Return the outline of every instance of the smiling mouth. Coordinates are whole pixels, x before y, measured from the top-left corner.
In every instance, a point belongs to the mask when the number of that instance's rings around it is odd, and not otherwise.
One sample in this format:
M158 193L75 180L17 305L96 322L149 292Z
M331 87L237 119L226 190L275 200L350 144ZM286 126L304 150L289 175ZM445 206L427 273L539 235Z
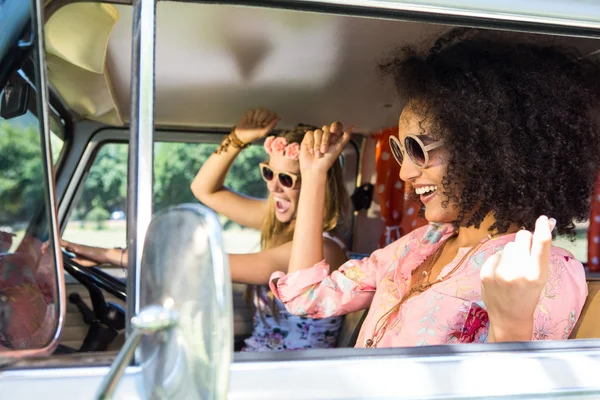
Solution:
M415 191L418 195L423 195L427 196L434 193L436 190L437 192L437 186L432 186L427 186L416 188Z
M426 186L415 188L415 192L420 198L421 202L425 203L429 201L436 193L438 188L434 185L430 185L432 186Z
M280 213L284 213L290 209L291 203L290 201L282 198L274 197L276 211Z

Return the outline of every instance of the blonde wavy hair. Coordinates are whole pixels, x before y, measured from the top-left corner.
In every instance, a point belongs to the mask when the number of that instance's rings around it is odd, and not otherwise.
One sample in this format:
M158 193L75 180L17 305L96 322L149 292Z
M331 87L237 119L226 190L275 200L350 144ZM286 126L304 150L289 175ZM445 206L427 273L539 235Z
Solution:
M349 205L349 197L345 188L341 163L339 158L328 171L323 224L322 231L341 235L347 221ZM276 218L274 200L270 195L267 200L266 214L261 229L261 249L265 250L276 247L293 240L295 220L283 223ZM301 143L307 131L319 129L312 125L298 124L295 128L278 133L275 137L284 137L288 143ZM274 318L278 322L278 317L275 311L275 305L273 293L269 292L270 307ZM255 285L249 288L249 299L253 298L257 289ZM259 309L259 315L266 325L264 318Z

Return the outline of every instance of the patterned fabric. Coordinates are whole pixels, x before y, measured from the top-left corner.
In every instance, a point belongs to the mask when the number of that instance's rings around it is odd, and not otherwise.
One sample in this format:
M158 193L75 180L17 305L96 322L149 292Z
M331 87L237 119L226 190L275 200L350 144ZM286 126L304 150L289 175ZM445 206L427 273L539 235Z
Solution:
M251 337L245 340L246 345L241 351L280 351L299 350L313 348L330 348L336 346L337 338L343 322L343 317L338 317L319 319L314 319L296 316L289 313L278 299L274 298L274 311L278 318L274 318L269 295L269 286L257 286L253 300L256 311L253 317L254 329ZM345 245L339 238L324 231L322 236L334 242L346 253L348 259L349 254Z
M389 145L389 136L398 136L398 126L387 128L371 136L376 140L375 152L377 177L376 186L376 192L379 199L381 216L385 223L385 228L380 240L380 247L384 247L417 228L426 225L427 221L419 216L419 211L421 207L421 203L410 198L408 193L411 189L410 185L406 185L399 177L400 167L392 155Z
M412 271L425 261L451 234L454 229L449 225L430 224L417 230L362 260L350 260L329 276L328 265L323 261L311 268L290 274L274 273L271 278L271 289L292 314L311 317L328 317L345 314L370 307L357 341L357 347L363 347L368 339L372 338L378 320L398 303L402 296L408 289ZM468 342L486 342L489 322L481 296L480 268L487 258L503 248L506 243L513 241L515 234L498 237L485 243L448 279L409 299L388 319L387 328L377 347L416 346ZM548 280L535 312L533 340L556 339L567 339L579 316L587 295L587 288L584 270L581 264L566 250L553 246L550 259ZM440 274L441 278L450 272L470 249L461 248L454 260L444 267Z
M279 351L300 350L314 348L330 348L335 347L340 329L343 321L343 317L336 317L320 319L314 319L293 315L286 311L285 307L279 300L275 299L275 311L278 321L274 318L268 295L270 289L266 286L258 286L254 299L254 304L257 310L254 315L254 329L251 337L245 340L245 346L241 351L251 351L255 352L266 351Z
M596 180L595 191L592 198L588 232L588 256L587 267L592 272L596 272L600 271L600 174Z

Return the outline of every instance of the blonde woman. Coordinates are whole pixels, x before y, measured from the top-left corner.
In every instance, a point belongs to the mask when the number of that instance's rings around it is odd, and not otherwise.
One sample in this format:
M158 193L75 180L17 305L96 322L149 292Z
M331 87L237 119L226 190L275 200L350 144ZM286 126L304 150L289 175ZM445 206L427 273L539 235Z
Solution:
M257 253L229 255L231 273L233 282L251 285L249 290L255 309L253 334L245 342L244 351L277 351L334 347L343 321L342 317L313 319L295 316L288 313L282 303L273 296L267 286L271 274L278 271L287 272L292 245L299 197L302 184L299 161L300 144L306 132L316 127L300 125L293 129L267 136L280 120L275 113L262 109L247 111L218 148L203 165L191 185L192 192L202 203L241 225L261 231L261 251ZM337 235L346 213L348 196L344 187L340 161L335 161L327 173L322 231L323 235L322 251L332 271L347 260L345 247ZM267 199L251 198L232 191L224 186L225 178L237 155L251 143L263 138L268 160L256 166L247 166L260 168L262 176L266 183L269 194ZM77 254L81 263L89 265L89 260L126 266L126 250L93 248L63 241L63 247Z

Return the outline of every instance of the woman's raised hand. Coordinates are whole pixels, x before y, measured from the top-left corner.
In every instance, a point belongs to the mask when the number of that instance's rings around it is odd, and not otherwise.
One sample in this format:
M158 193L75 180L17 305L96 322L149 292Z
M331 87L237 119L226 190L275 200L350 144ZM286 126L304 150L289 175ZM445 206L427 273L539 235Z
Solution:
M345 146L349 141L351 137L352 128L345 130L340 122L335 122L328 126L324 126L320 129L309 131L306 133L301 145L301 153L299 158L301 171L305 171L327 172L341 154Z
M483 265L480 273L482 284L482 295L490 320L490 330L488 340L493 341L512 341L531 340L533 331L533 317L542 291L547 281L549 260L552 242L552 231L556 221L543 216L537 219L534 233L522 229L516 234L515 241L507 244L502 251L491 256Z
M265 109L253 109L247 111L241 118L235 127L235 134L243 143L250 143L263 137L267 136L280 120L277 114Z

